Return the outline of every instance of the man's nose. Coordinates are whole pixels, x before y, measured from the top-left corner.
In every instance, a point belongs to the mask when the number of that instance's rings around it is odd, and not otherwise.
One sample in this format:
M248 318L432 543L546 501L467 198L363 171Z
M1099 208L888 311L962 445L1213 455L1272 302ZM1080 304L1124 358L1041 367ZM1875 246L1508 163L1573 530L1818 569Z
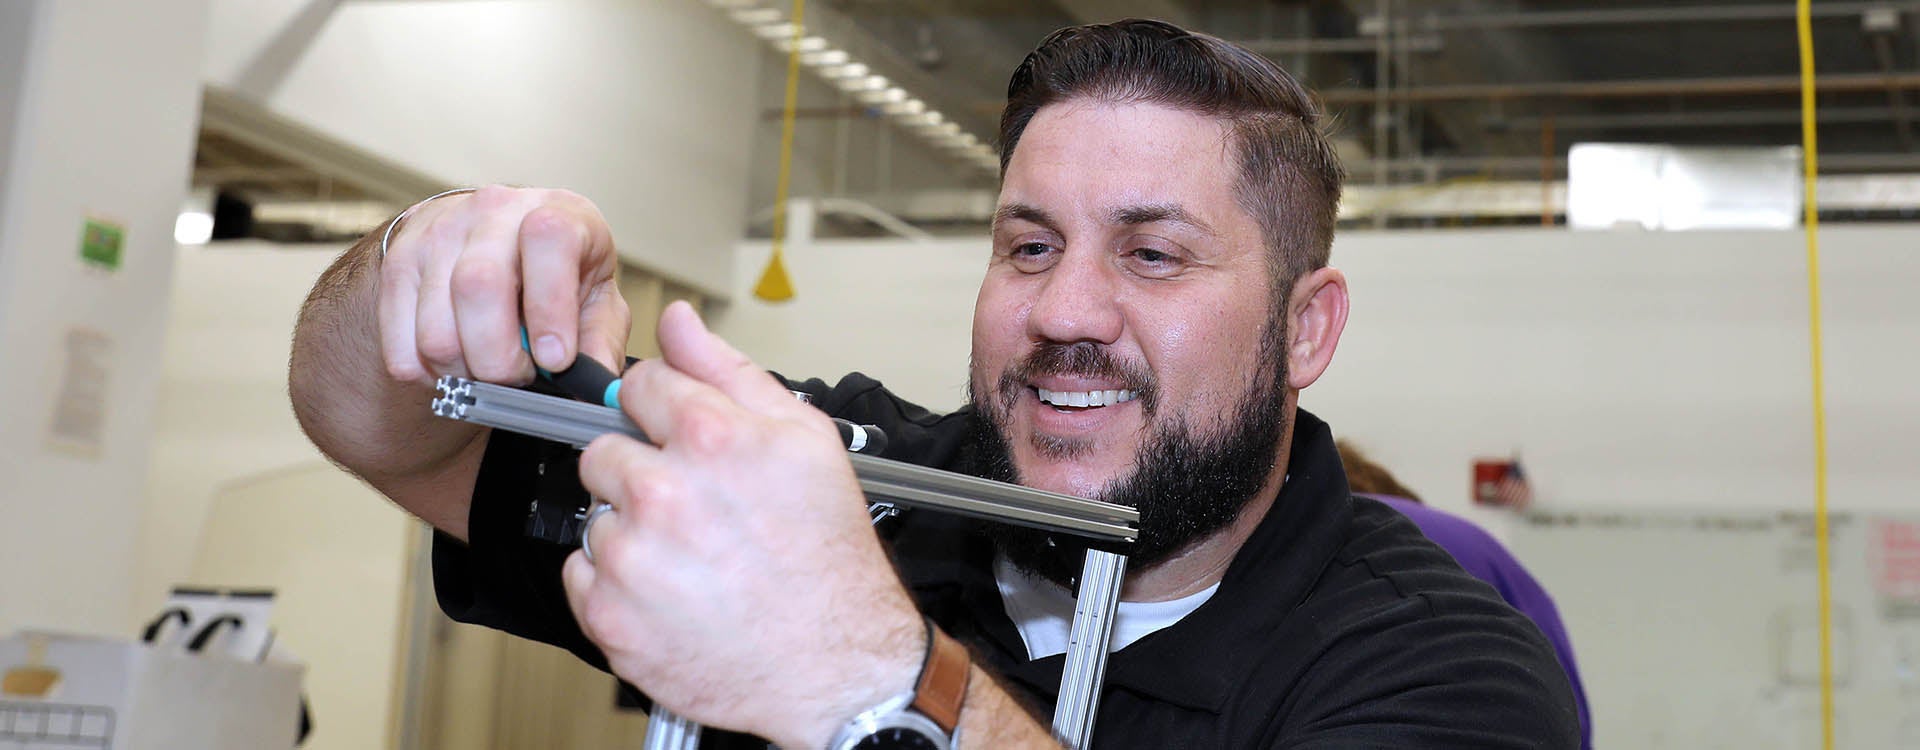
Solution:
M1123 327L1123 319L1116 296L1114 269L1095 253L1068 254L1048 273L1028 316L1029 331L1035 339L1067 343L1087 341L1110 345L1118 338Z

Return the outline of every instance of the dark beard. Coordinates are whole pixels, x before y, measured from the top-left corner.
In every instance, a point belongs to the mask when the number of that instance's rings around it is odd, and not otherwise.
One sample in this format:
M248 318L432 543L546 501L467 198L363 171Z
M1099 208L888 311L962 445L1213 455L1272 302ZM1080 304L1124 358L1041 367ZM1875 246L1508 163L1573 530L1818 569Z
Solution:
M1231 524L1257 495L1275 464L1275 452L1288 426L1285 409L1285 324L1276 321L1262 333L1258 360L1275 364L1271 370L1256 375L1237 408L1211 426L1212 438L1200 438L1184 417L1170 417L1139 449L1133 473L1114 482L1095 499L1137 508L1141 514L1139 539L1127 552L1130 572L1147 571ZM998 523L984 523L984 531L1016 567L1068 587L1075 586L1088 544L1079 537ZM991 480L1020 483L1006 439L1004 422L1012 401L1001 404L976 404L967 454L969 471ZM1026 377L1045 373L1049 368L1030 364L1072 361L1044 345L1014 369ZM1072 374L1126 377L1126 373L1079 370ZM1058 447L1041 443L1035 447L1046 453Z

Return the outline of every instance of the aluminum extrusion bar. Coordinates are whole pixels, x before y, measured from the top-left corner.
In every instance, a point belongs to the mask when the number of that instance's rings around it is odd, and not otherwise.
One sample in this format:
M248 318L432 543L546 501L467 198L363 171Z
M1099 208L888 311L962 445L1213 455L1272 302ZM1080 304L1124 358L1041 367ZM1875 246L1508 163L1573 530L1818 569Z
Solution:
M1056 737L1069 748L1089 747L1100 695L1127 558L1113 553L1089 549L1084 559L1070 634L1052 729Z
M870 456L852 455L848 456L869 499L893 501L911 507L932 507L956 513L1068 533L1104 541L1134 542L1139 511L1129 507L1094 501Z
M659 708L657 704L649 713L647 729L643 741L643 750L694 750L699 746L700 725L670 711Z
M848 455L869 502L931 508L1106 541L1131 543L1137 539L1138 510L859 454ZM1070 749L1083 750L1090 744L1127 557L1092 548L1086 554L1053 723L1054 732ZM619 411L602 406L449 376L441 378L432 407L434 414L579 446L611 431L645 440L645 434ZM657 706L651 714L644 747L648 750L698 750L700 725Z
M648 440L644 433L620 412L603 406L450 376L439 378L431 406L435 415L504 429L582 448L597 437L610 432L619 432L643 441Z
M865 455L849 454L849 459L870 501L886 501L909 507L927 507L1103 541L1131 543L1137 539L1138 510L1129 507L1094 501ZM615 431L646 441L644 433L620 412L603 406L450 376L440 380L432 408L437 415L526 434L582 447L600 435Z

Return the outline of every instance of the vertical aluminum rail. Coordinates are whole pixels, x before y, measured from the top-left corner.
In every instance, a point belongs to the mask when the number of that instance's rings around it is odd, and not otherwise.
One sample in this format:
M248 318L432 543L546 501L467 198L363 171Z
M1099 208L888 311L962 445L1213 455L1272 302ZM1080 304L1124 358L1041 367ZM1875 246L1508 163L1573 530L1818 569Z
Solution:
M649 712L649 719L643 745L644 750L696 750L699 744L700 725L660 707L656 703L653 710Z
M1112 542L1132 543L1137 536L1138 513L1136 509L852 453L849 459L871 504L924 507ZM1053 724L1054 735L1069 747L1082 750L1090 743L1127 557L1114 553L1089 549L1083 564L1073 624ZM617 409L449 376L441 378L431 410L437 415L581 447L603 434L615 431L645 441L646 435ZM649 715L645 750L697 750L701 726L656 705ZM889 507L875 515L876 520L894 511Z
M1053 734L1067 747L1082 750L1089 745L1100 695L1127 557L1091 548L1085 555L1059 694L1053 719Z

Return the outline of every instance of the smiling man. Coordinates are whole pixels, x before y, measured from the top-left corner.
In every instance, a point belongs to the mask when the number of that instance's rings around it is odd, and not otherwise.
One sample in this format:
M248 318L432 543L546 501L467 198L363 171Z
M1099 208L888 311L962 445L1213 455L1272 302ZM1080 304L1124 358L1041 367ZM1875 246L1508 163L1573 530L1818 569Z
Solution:
M621 402L658 445L604 437L579 458L578 483L611 506L589 528L595 559L523 537L528 501L579 494L566 450L529 439L427 418L423 385L439 373L524 384L535 365L561 370L578 354L618 362L626 306L611 289L611 238L592 203L565 192L489 188L416 206L383 257L377 236L355 246L318 284L300 323L290 381L297 414L322 450L437 527L436 589L450 615L566 647L690 718L797 748L1051 747L1043 719L1057 695L1081 551L1073 539L917 511L875 534L825 412L889 430L889 457L1140 507L1142 535L1132 554L1093 742L1096 747L1577 747L1579 730L1567 681L1540 632L1392 511L1349 493L1329 428L1296 404L1329 365L1347 316L1346 279L1327 264L1341 175L1309 95L1273 63L1219 40L1151 21L1063 29L1043 42L1014 73L1002 122L1003 186L975 314L968 408L933 416L856 374L836 383L771 379L677 304L660 319L661 357L628 370ZM518 348L522 322L535 336L531 359ZM716 732L708 747L757 741ZM787 389L808 391L818 409L797 403Z

